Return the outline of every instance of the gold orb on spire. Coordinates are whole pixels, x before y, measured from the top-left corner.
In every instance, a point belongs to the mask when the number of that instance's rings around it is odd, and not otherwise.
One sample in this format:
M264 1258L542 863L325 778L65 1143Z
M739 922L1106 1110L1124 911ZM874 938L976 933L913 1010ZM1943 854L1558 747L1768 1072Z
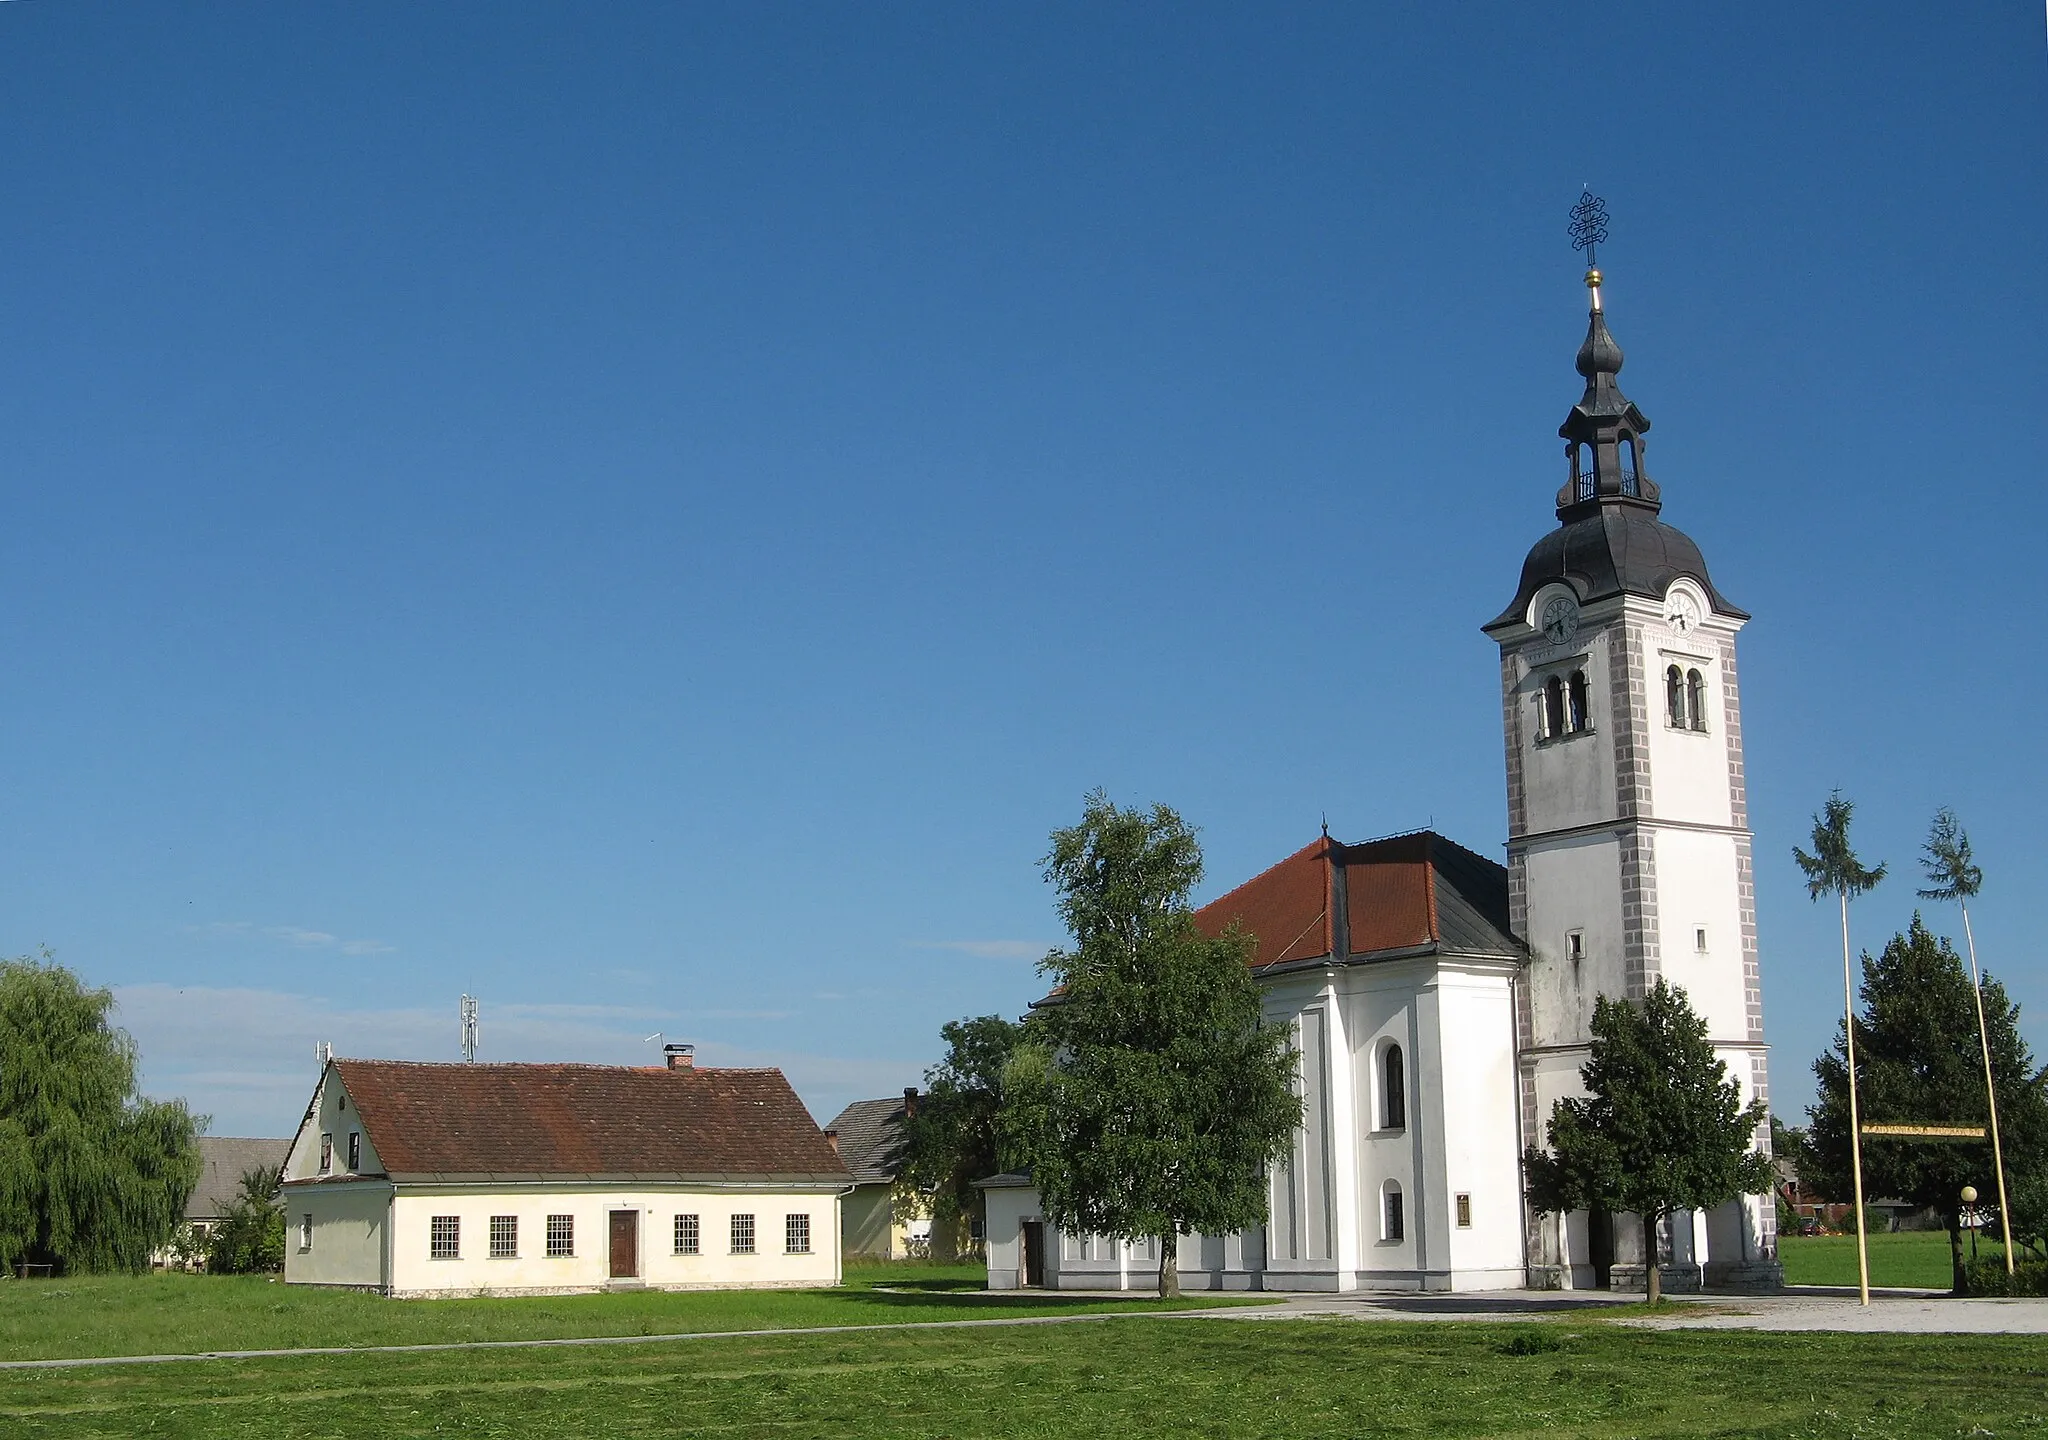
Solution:
M1602 273L1596 268L1589 268L1586 273L1584 283L1588 289L1597 288L1603 283Z

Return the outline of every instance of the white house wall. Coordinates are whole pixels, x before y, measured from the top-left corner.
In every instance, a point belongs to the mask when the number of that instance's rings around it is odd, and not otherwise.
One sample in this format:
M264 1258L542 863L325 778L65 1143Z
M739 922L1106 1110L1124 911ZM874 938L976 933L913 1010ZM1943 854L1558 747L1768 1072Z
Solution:
M286 1216L285 1282L383 1289L388 1283L386 1269L389 1210L393 1187L383 1180L289 1187L282 1193ZM309 1218L312 1232L310 1245L303 1244Z
M544 1185L492 1187L403 1187L391 1207L391 1293L401 1296L549 1293L599 1289L620 1284L609 1273L610 1214L630 1210L638 1216L638 1275L628 1282L669 1289L831 1286L841 1279L838 1193L828 1189L739 1191L657 1187L611 1189ZM431 1221L434 1216L456 1216L460 1223L460 1258L435 1260L430 1253ZM489 1252L489 1221L494 1214L518 1217L518 1256L494 1259ZM546 1254L546 1224L549 1214L570 1214L574 1220L574 1255L554 1258ZM680 1256L673 1251L673 1217L687 1212L699 1215L700 1254ZM730 1217L737 1212L754 1214L756 1254L730 1254ZM784 1253L786 1215L809 1214L811 1253Z

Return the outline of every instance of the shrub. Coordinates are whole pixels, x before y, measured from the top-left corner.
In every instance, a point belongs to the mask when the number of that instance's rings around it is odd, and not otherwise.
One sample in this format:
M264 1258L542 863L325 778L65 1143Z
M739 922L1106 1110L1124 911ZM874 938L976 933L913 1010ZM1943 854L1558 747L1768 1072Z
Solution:
M2007 1275L2002 1256L1986 1255L1965 1263L1963 1294L1975 1297L2048 1297L2048 1262L2025 1260L2018 1263L2015 1273Z

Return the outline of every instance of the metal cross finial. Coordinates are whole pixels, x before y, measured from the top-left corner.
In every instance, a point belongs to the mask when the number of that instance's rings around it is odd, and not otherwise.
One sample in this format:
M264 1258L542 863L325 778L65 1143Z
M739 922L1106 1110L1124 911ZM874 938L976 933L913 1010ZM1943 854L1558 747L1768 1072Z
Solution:
M1608 239L1608 216L1604 201L1586 188L1570 213L1569 233L1575 249L1586 251L1588 266L1597 268L1597 246Z

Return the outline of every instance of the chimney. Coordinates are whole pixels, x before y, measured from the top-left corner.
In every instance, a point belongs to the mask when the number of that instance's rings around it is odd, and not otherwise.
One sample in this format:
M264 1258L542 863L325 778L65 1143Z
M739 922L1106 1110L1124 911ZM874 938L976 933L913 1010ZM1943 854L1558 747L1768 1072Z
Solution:
M840 1139L839 1132L835 1129L825 1129L822 1133L836 1156L840 1155Z
M906 1119L915 1118L918 1109L919 1092L916 1086L904 1087L903 1094L903 1108Z
M663 1050L668 1069L672 1071L694 1069L694 1045L687 1043L670 1043L664 1045Z

